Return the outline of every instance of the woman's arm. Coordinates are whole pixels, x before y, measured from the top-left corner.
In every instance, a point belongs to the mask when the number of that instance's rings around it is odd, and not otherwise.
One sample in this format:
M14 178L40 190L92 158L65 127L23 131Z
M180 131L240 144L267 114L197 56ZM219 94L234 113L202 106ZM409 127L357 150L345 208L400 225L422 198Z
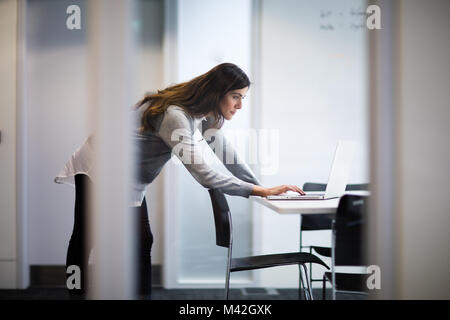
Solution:
M172 151L180 160L193 177L205 188L218 189L224 193L238 196L249 197L253 190L254 184L249 182L244 181L232 175L225 175L218 172L213 169L204 158L202 147L197 139L194 139L194 131L192 119L181 109L177 107L169 107L161 123L158 133L162 140L169 146Z
M248 165L241 159L231 143L226 138L222 130L218 129L212 128L213 119L207 117L207 120L203 121L201 128L202 130L202 134L209 146L216 155L221 161L227 169L229 171L236 177L242 180L256 185L260 185L260 183Z

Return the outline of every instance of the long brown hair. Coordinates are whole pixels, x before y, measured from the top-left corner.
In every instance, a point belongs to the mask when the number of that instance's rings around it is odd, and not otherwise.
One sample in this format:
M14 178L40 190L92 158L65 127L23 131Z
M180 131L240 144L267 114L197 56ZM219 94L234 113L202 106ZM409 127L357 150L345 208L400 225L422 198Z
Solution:
M141 131L155 130L151 122L151 118L166 111L170 105L176 105L182 108L194 117L205 116L212 111L215 119L215 127L219 128L223 125L224 118L220 110L219 105L222 98L230 91L244 88L250 86L250 81L246 74L236 65L229 63L223 63L215 67L206 73L186 82L171 86L152 94L147 94L135 105L136 109L146 103L150 103L142 114L141 123Z

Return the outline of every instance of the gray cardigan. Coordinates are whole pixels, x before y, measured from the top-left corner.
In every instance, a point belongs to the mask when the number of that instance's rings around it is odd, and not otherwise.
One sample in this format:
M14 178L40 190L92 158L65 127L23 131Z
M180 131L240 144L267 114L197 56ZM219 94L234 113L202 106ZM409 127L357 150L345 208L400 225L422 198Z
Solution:
M137 173L132 186L132 206L140 206L145 195L146 188L158 175L167 161L171 158L172 154L176 155L191 174L203 187L218 189L227 194L245 197L249 197L255 185L260 184L250 168L240 159L232 146L225 138L222 131L211 128L214 119L206 118L195 118L191 116L180 107L171 105L164 113L152 118L152 124L156 130L152 131L141 132L137 129L133 131L133 140L137 146L135 159L137 167ZM78 173L91 175L94 164L92 153L92 139L87 139L83 145L75 152L55 179L56 183L68 183L73 184L73 176ZM225 175L213 170L203 156L203 148L206 142L233 175ZM148 105L144 105L136 111L138 120ZM201 126L200 130L196 130Z

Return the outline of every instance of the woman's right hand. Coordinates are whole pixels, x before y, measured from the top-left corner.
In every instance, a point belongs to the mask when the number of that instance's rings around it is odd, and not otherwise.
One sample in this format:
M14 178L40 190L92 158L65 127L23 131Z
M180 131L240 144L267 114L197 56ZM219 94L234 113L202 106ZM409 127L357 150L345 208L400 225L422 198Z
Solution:
M270 188L266 188L261 186L255 185L252 192L252 195L260 196L265 197L272 195L278 195L286 192L287 191L292 191L297 192L301 195L305 195L305 192L297 186L293 185L283 185L277 186Z

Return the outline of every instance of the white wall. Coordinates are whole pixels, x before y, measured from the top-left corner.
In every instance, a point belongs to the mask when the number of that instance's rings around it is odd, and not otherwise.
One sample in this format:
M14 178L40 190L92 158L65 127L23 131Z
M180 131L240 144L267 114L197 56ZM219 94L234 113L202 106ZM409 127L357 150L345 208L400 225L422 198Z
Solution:
M261 6L260 78L256 79L255 90L259 90L261 104L254 112L260 115L260 125L262 129L278 129L280 139L278 157L272 159L278 170L271 175L261 176L263 185L297 184L301 187L304 182L327 182L329 171L338 139L353 139L359 144L349 183L368 183L369 159L368 155L367 60L365 28L359 27L363 22L365 27L365 16L355 16L351 12L365 12L365 1L356 0L336 1L305 1L293 0L285 1L263 0ZM299 242L299 216L280 216L267 209L260 209L262 228L260 243L255 243L258 252L286 252L298 250ZM294 287L298 285L298 266L284 267L284 272L277 268L262 271L262 284L266 286L278 286ZM303 244L318 243L328 246L331 242L330 233L326 231L304 233ZM314 278L320 278L324 269L317 266ZM328 30L327 25L333 25L334 30Z
M1 48L0 55L0 128L1 132L0 153L0 243L0 288L9 289L16 288L17 283L16 280L16 68L17 46L17 1L11 0L0 2L0 44Z

